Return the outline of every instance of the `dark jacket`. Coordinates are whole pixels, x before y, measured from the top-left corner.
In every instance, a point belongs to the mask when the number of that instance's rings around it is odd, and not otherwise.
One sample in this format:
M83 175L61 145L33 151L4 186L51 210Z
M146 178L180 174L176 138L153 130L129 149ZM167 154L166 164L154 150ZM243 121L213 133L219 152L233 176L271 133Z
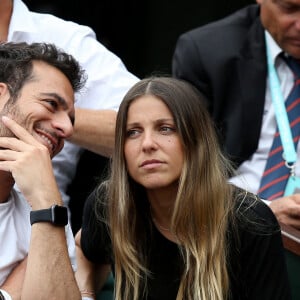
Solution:
M265 48L264 30L260 21L258 5L250 5L221 20L195 29L181 35L178 40L173 59L173 75L178 78L185 79L197 87L208 99L208 108L216 124L225 153L238 165L249 158L257 149L262 122L265 98L267 70Z

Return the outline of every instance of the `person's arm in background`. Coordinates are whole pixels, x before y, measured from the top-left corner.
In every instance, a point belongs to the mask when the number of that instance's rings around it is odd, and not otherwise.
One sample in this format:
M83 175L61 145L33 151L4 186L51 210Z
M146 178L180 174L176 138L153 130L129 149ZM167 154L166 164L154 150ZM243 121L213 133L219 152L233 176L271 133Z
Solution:
M75 121L74 132L72 136L69 140L74 143L80 146L103 156L108 157L111 155L114 144L114 136L116 116L116 111L112 110L96 110L88 109L76 108L75 113Z
M45 222L40 222L32 225L30 245L21 299L25 300L40 299L53 299L76 300L81 298L69 257L65 231L65 226L58 226ZM55 204L62 205L62 199L53 173L51 160L48 148L41 144L28 132L11 119L2 117L2 121L8 129L12 131L17 138L12 138L0 137L0 147L6 149L1 151L0 164L0 170L10 172L19 188L22 193L31 206L33 210L47 209Z
M75 274L76 280L80 290L82 296L90 297L95 299L97 292L101 290L107 279L111 271L111 267L109 264L103 265L98 265L94 264L87 259L84 255L82 251L80 243L81 237L81 230L79 230L75 237L76 246L77 270Z
M71 40L63 48L71 53L80 63L87 75L87 80L85 88L76 96L75 107L75 121L74 132L69 141L98 154L105 156L110 156L114 143L114 135L116 115L119 105L127 92L139 79L134 75L128 71L122 60L98 41L93 30L86 26L77 26L76 34L73 35Z

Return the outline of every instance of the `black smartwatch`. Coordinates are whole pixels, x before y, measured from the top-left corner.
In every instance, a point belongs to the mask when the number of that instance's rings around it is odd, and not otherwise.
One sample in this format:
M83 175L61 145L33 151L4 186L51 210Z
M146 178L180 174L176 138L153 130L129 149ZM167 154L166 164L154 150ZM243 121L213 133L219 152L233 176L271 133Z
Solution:
M44 209L32 211L30 213L30 221L31 225L38 222L48 222L54 225L59 226L64 226L68 224L68 212L66 207L57 205L53 205L48 209Z

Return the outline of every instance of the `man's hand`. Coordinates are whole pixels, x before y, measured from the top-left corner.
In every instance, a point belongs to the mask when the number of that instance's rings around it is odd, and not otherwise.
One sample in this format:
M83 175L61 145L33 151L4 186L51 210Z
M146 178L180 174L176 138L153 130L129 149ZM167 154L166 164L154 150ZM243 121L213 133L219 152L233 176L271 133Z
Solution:
M2 117L2 121L6 127L10 129L16 137L0 137L0 166L0 170L10 172L12 175L20 190L32 207L34 209L48 208L53 204L53 200L60 199L60 195L57 186L53 173L51 160L49 152L46 146L37 141L29 132L19 125L13 120L6 117Z
M299 230L300 230L300 194L296 194L289 196L280 198L272 201L269 205L273 212L276 216L279 222L281 222L287 225L289 225Z

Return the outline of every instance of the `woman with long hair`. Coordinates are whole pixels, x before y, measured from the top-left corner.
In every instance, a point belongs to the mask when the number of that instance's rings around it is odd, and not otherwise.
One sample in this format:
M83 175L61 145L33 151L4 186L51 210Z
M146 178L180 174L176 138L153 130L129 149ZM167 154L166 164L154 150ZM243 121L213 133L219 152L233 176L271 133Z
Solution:
M85 208L80 242L84 255L98 266L111 262L115 281L115 299L120 300L163 299L185 300L258 299L289 299L290 295L281 237L280 228L271 210L259 198L229 184L228 179L232 171L229 161L225 159L219 147L214 127L204 105L203 96L189 84L177 79L166 77L154 77L142 80L133 86L124 97L119 109L116 125L115 146L109 179L101 183L98 188L88 199Z

